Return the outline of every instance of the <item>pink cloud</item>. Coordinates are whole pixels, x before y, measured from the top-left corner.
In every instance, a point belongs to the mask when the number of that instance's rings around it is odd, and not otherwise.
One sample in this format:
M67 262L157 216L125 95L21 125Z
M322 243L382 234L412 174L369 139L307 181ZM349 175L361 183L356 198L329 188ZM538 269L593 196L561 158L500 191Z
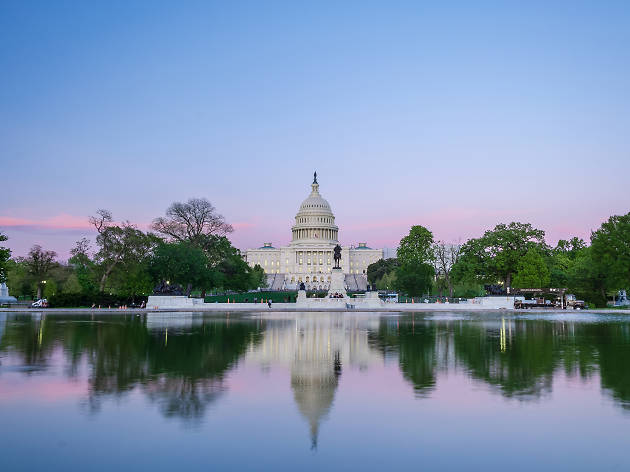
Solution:
M8 216L0 216L0 226L11 227L35 227L51 229L87 229L91 228L88 218L71 215L63 213L52 217L38 220L35 219L19 218Z
M94 230L93 226L89 222L88 217L72 215L63 213L58 215L42 219L33 219L8 216L0 216L0 227L30 229L75 230ZM151 223L144 222L140 223L130 222L135 226L145 231L150 229Z

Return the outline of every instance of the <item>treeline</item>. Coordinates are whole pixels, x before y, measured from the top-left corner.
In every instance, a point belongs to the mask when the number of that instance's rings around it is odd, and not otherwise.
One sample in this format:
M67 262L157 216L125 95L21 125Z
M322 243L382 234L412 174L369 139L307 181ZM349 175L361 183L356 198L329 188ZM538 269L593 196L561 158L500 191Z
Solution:
M534 228L531 224L515 222L497 225L494 229L486 231L481 237L471 239L462 244L447 244L442 241L434 241L432 232L423 226L413 226L409 234L400 241L397 259L383 260L368 266L368 281L380 289L394 289L410 296L434 295L456 297L468 297L483 294L483 284L500 284L504 289L525 288L567 288L578 297L598 307L606 306L608 300L615 296L618 290L630 288L630 213L620 216L612 216L596 230L592 232L588 243L577 237L559 241L554 248L546 243L544 230Z
M8 249L0 247L0 280L8 283L12 295L23 298L48 298L52 305L65 306L76 304L81 305L102 304L141 300L151 293L156 285L179 288L183 294L190 295L194 290L202 296L212 290L246 291L264 285L264 271L258 266L250 268L226 236L234 230L206 199L191 199L184 203L176 202L167 209L165 217L155 219L150 231L144 232L129 222L116 223L108 210L99 210L89 221L96 231L95 250L87 237L78 241L71 251L71 256L67 263L58 262L56 253L35 245L26 257L11 258ZM0 234L0 241L7 239Z

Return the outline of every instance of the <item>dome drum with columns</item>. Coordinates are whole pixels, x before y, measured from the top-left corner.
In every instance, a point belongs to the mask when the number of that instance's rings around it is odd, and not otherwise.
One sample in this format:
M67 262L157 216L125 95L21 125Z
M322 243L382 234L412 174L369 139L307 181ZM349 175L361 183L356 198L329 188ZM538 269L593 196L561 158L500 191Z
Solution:
M250 266L260 265L267 275L268 288L272 290L295 290L303 282L308 290L328 290L331 278L331 272L334 265L333 254L334 247L338 244L338 229L329 203L320 195L316 172L315 172L310 194L301 204L292 227L292 238L289 246L276 248L269 242L256 249L248 249L245 253L246 260ZM383 250L369 248L366 243L359 243L357 247L342 247L341 269L345 275L345 282L348 290L365 290L367 286L367 266L383 258Z

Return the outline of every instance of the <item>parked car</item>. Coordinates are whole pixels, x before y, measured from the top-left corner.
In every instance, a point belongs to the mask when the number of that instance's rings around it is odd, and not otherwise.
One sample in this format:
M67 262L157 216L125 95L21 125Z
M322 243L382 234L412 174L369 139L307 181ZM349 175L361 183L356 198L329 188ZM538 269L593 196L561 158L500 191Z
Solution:
M585 309L586 305L584 301L582 300L578 300L575 295L571 294L567 294L565 299L566 301L566 306L565 304L566 309L571 309L578 310Z
M48 303L47 299L39 299L31 304L31 307L34 308L46 308L48 307Z

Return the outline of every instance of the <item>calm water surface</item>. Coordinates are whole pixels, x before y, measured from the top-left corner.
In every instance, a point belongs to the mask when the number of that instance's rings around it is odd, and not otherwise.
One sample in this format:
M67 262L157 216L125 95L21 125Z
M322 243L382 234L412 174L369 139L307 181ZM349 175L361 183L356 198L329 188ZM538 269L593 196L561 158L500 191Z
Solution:
M392 315L364 314L243 314L57 315L0 313L0 470L337 470L375 470L408 468L434 470L630 470L630 322L623 316L578 314L560 316L441 313Z

